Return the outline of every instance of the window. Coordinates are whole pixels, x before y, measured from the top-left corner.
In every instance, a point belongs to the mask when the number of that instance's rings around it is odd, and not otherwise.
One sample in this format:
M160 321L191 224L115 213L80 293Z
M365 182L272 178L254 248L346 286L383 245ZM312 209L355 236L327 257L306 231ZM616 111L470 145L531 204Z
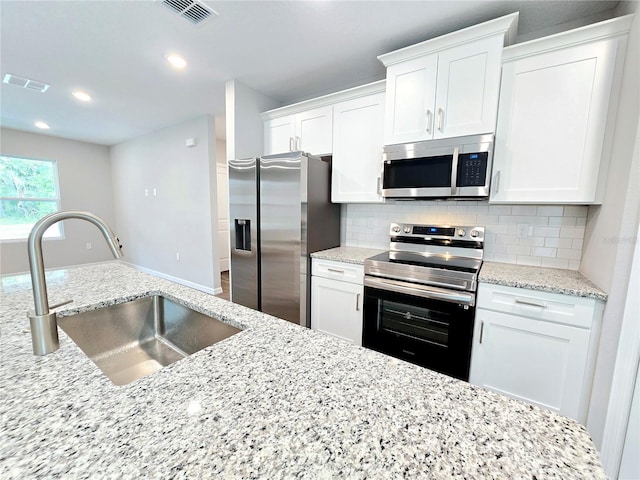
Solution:
M47 160L38 160L4 156L0 156L0 240L19 240L27 238L34 224L42 217L60 210L60 198L57 173L57 165L55 161ZM60 238L62 234L61 224L57 223L50 227L44 234L44 238Z

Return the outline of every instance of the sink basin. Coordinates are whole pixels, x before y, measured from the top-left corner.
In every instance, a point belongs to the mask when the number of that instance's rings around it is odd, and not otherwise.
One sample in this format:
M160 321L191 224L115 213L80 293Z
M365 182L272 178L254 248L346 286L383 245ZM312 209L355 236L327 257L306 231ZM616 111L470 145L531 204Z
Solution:
M116 385L124 385L151 374L166 366L239 332L239 329L213 318L176 303L162 296L150 296L119 304L90 311L67 317L58 318L58 325L103 372Z

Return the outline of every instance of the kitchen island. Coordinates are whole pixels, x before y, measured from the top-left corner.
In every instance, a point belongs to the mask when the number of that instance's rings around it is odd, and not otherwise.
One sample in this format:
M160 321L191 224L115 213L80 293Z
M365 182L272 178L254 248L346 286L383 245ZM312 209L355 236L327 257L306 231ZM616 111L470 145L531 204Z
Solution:
M587 429L572 420L413 365L140 272L116 261L47 272L50 303L73 297L74 303L63 307L62 316L157 293L244 329L238 334L126 386L116 387L60 329L60 350L44 357L33 356L25 311L33 307L28 275L2 278L0 386L0 478L360 478L510 478L554 478L571 479L606 478Z

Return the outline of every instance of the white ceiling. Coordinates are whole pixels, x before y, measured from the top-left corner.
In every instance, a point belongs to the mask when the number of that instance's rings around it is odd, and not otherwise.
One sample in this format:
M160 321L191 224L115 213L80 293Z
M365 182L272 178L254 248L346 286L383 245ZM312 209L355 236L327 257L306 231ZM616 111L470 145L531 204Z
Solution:
M384 69L376 56L432 37L520 10L519 35L524 35L583 17L610 12L619 3L614 1L336 1L205 1L221 15L196 27L155 0L137 1L4 1L0 1L0 74L12 73L52 85L45 94L2 84L0 94L1 124L6 127L43 133L32 125L38 119L52 125L47 134L107 145L115 144L207 113L224 119L224 84L233 78L285 104L384 78ZM189 62L185 71L174 71L163 58L169 52L181 53ZM94 97L90 104L81 104L70 95L72 89L83 89Z

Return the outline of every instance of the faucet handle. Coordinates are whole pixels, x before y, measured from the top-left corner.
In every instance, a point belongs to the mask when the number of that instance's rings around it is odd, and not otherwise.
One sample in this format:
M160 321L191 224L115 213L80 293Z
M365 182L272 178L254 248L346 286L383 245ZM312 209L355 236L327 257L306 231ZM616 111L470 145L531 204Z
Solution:
M59 307L69 304L73 302L73 299L67 299L69 300L64 300L56 304L49 306L49 309L52 310Z

